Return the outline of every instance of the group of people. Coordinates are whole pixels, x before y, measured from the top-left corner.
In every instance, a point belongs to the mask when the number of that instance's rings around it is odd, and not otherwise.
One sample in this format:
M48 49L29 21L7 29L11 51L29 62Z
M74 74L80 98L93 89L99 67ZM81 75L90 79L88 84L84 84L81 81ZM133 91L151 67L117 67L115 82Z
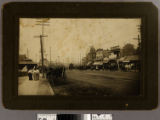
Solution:
M39 78L40 74L39 69L38 70L35 66L33 69L28 70L28 74L29 80L39 80Z

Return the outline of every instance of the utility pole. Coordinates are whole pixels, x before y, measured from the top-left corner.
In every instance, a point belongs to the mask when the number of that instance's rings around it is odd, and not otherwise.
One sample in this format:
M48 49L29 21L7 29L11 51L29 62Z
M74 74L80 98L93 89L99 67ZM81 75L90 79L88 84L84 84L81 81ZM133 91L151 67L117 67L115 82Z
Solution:
M50 66L51 64L51 46L50 48Z
M44 36L40 35L39 36L35 36L35 37L40 38L40 47L41 45L40 49L41 47L40 53L41 51L41 55L42 69L42 76L44 79L44 59L43 46L43 40L42 42L43 38L44 37L48 37L46 36L42 35Z
M80 67L81 65L81 52L80 54Z
M42 26L42 31L41 35L37 36L34 36L40 38L40 43L41 51L41 55L42 69L42 76L44 79L44 52L43 39L45 37L47 37L47 35L44 35L44 26L48 26L50 24L47 24L48 22L47 23L48 19L46 22L46 19L43 19L36 21L38 23L35 25L38 25Z
M60 64L60 56L58 56L58 64Z
M137 38L133 38L134 40L138 40L138 46L140 43L140 37L139 34Z
M35 54L36 58L35 60L38 64L37 59L37 53Z
M139 33L137 38L133 38L134 40L138 40L138 47L140 52L141 48L141 39ZM141 35L142 29L142 25L137 25L138 31L138 33L139 31Z
M27 56L25 57L29 58L29 54L28 49L27 47Z

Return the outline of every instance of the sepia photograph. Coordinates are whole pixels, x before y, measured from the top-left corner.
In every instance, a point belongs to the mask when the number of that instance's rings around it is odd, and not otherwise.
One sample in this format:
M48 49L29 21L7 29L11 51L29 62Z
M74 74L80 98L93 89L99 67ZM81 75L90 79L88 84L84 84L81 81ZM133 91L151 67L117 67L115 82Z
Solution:
M3 61L2 72L3 80L2 84L3 94L3 103L6 109L33 110L151 110L156 109L158 102L158 15L158 9L152 3L146 2L125 3L123 2L67 2L27 2L21 3L13 2L4 5L3 14L3 52ZM96 120L103 119L105 116L91 114L89 119Z
M140 93L140 78L141 66L140 62L141 46L141 18L19 18L19 43L18 88L18 95L38 95L61 96L132 96L138 96Z

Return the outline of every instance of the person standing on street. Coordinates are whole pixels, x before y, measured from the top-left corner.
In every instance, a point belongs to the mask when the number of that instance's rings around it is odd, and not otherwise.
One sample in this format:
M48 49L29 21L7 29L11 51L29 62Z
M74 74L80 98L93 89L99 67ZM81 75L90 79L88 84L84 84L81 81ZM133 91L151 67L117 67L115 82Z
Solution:
M29 80L33 80L32 76L33 70L31 69L29 69L28 74Z
M36 68L34 66L33 71L33 79L36 80L37 80L36 77Z
M35 71L36 76L36 80L39 80L39 70L37 68Z

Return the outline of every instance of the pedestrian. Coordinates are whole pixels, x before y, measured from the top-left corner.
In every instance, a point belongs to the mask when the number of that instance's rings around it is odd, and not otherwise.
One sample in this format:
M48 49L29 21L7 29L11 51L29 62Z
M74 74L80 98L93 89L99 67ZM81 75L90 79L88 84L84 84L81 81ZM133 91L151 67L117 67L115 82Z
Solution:
M33 79L36 80L36 68L34 66L33 71Z
M36 80L39 80L39 72L40 74L39 69L36 69L35 72L36 76Z
M29 80L33 80L32 76L33 70L31 69L29 69L28 74Z
M131 69L131 65L128 63L125 65L126 71L130 71Z

